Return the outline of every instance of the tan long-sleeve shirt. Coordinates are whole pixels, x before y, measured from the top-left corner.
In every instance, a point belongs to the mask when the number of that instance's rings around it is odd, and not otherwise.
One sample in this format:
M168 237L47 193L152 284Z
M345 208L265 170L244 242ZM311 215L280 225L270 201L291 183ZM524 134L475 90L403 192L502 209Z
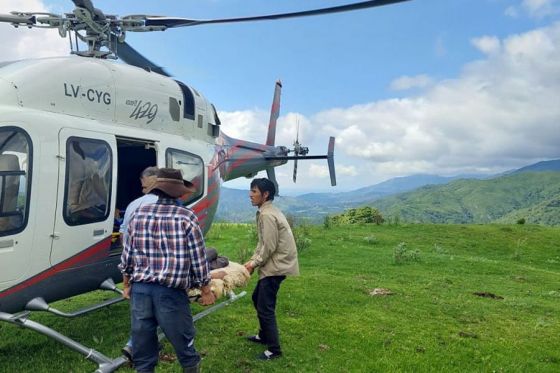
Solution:
M267 201L260 206L256 216L258 235L258 243L254 254L251 259L255 267L259 267L259 279L269 276L294 275L299 275L299 268L296 244L290 227L283 213L274 206L271 201Z

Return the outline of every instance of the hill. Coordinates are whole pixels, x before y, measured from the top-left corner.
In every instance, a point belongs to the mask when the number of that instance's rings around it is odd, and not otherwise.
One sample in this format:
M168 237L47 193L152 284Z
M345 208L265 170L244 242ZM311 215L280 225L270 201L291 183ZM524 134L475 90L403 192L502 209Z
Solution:
M560 160L540 162L498 175L461 175L446 177L436 175L422 174L394 178L381 183L348 192L334 193L310 193L294 197L278 196L274 202L285 212L299 219L314 223L321 223L327 215L340 213L350 208L368 205L380 208L386 215L427 222L469 222L482 223L492 221L513 223L524 216L527 222L556 225L560 214L555 206L556 197L552 194L541 195L538 174L549 170L557 174L560 169ZM254 220L255 208L250 205L247 190L223 188L216 217L219 221L240 222L249 222ZM510 179L503 178L531 174L526 184L517 185L508 185ZM530 198L508 196L511 188L517 189L517 194L535 194ZM557 184L547 185L547 189L559 184L553 177L549 181ZM536 178L533 184L528 181L532 178ZM513 178L515 183L521 180ZM436 195L429 196L433 191Z
M560 171L560 159L558 160L543 161L534 164L523 167L512 172L513 173L533 172L552 171Z
M280 196L276 196L274 202L282 211L299 219L304 219L311 222L316 223L322 222L326 215L337 213L354 205L307 201L298 197ZM232 189L223 187L221 190L220 200L215 218L219 221L230 222L253 222L255 218L256 208L252 206L249 199L247 190Z
M298 199L311 203L334 203L340 205L345 205L352 206L368 200L376 199L399 193L410 191L426 185L438 185L445 184L451 181L464 178L469 179L473 178L478 179L487 177L483 175L458 175L449 177L427 174L417 174L413 175L393 178L377 184L365 187L348 192L334 193L309 193L298 196Z
M487 180L458 180L442 186L426 186L414 191L369 202L370 204L381 210L385 216L398 216L405 221L416 222L445 223L487 223L496 221L507 222L512 222L522 217L529 222L544 223L551 225L560 225L560 172L522 172Z
M390 179L381 183L348 192L332 193L309 193L294 197L277 196L274 201L283 211L297 218L306 220L313 223L321 223L326 215L339 213L347 209L360 206L369 201L404 192L413 190L426 185L438 185L445 184L453 180L465 178L483 178L483 175L460 175L448 177L426 174L418 174L409 176ZM254 220L255 208L249 203L248 191L223 187L216 216L218 221L247 222Z

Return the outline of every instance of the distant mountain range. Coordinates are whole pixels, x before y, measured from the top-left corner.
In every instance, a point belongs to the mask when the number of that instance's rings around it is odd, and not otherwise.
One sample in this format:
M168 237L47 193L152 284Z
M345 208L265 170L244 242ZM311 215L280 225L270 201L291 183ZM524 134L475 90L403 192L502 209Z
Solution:
M443 223L478 223L497 222L510 223L524 217L528 223L537 223L551 225L560 225L560 160L551 160L537 163L498 175L460 175L452 177L444 177L436 175L421 174L395 178L374 185L348 192L334 193L311 193L293 197L276 197L275 202L283 211L299 220L303 219L313 223L321 223L326 215L339 213L349 208L367 205L379 208L385 217L397 217L403 221ZM243 222L254 221L255 208L250 205L247 191L223 188L216 217L217 220Z

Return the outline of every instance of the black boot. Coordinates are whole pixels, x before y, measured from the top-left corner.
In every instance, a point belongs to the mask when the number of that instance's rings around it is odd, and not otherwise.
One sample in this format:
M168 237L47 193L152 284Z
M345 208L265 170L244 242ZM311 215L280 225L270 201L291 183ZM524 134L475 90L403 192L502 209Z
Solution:
M194 366L190 367L184 367L183 369L183 373L200 373L200 362Z

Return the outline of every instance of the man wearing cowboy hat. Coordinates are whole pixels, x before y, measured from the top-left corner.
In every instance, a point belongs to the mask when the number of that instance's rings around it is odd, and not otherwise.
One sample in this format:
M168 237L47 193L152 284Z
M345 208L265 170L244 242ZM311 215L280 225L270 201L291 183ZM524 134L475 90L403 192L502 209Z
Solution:
M215 298L210 289L209 283L211 279L205 253L204 239L195 214L190 209L176 205L176 199L192 191L192 185L183 182L181 170L163 168L158 170L156 181L147 192L158 195L158 202L142 206L135 211L129 223L120 265L125 289L130 286L132 335L134 365L138 372L153 372L158 360L158 342L156 329L159 325L175 349L179 361L185 372L198 372L200 368L200 356L194 348L195 331L186 290L193 287L201 287L201 304L208 305L215 302Z

